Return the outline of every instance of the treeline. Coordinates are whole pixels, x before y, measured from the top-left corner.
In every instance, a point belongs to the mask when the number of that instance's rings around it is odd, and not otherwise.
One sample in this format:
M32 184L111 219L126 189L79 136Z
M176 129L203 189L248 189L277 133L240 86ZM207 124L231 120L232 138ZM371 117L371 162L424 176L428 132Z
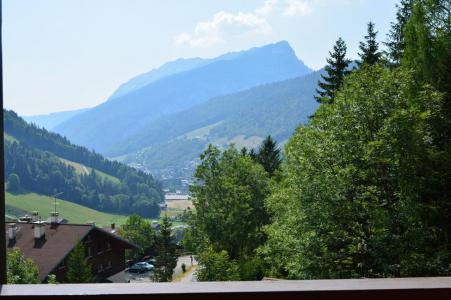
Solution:
M264 276L295 279L430 276L449 276L451 272L451 103L450 90L451 49L450 2L438 0L402 0L398 6L397 18L386 41L387 52L380 51L375 24L368 24L368 33L360 44L360 58L355 69L350 72L345 42L340 38L331 52L326 72L319 84L317 98L321 105L308 124L298 128L285 147L283 164L274 170L268 166L278 166L279 154L276 147L267 142L256 153L240 152L232 148L222 152L211 146L201 157L201 163L196 172L197 185L192 189L196 211L190 215L191 228L186 235L185 246L199 254L199 280L256 280Z
M50 196L60 193L59 198L102 211L124 214L136 213L144 217L157 217L160 211L159 206L163 198L163 193L159 183L149 175L117 162L107 160L100 155L78 146L73 145L63 137L32 125L28 124L11 111L4 111L4 120L5 132L14 138L5 140L5 177L8 181L8 188L12 191L26 190ZM91 169L87 174L77 174L75 168L63 162L60 158L78 162ZM114 180L105 173L118 179Z

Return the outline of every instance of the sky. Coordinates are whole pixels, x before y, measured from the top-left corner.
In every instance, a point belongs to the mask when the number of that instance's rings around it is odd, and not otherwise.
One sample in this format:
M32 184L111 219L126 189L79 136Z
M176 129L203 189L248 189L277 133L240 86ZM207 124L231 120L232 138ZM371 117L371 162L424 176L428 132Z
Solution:
M349 58L357 58L358 46L366 32L366 24L370 21L375 22L379 40L383 41L395 16L395 0L74 0L3 0L3 57L4 79L4 106L17 112L21 115L36 115L95 106L105 101L119 85L170 60L193 57L211 58L227 52L243 50L283 40L289 41L299 59L314 70L325 66L328 54L337 38L341 36L347 42Z

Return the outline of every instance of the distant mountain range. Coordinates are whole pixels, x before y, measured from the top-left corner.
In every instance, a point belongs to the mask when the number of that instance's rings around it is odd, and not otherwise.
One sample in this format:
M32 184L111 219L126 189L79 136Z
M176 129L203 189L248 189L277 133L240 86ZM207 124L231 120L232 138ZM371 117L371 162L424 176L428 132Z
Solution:
M48 114L29 116L21 116L24 120L30 123L33 123L48 130L51 130L60 124L76 115L84 112L89 110L89 108L85 108L83 109L73 110L69 111L57 112Z
M179 112L206 101L216 96L225 95L266 83L283 80L303 75L311 71L298 60L290 46L285 41L258 48L254 48L247 51L241 52L231 59L215 61L198 68L164 77L129 93L105 102L100 105L73 117L54 128L56 132L63 134L75 143L83 145L102 153L107 151L118 142L137 132L150 122L164 116Z
M88 110L77 112L65 119L63 115L54 114L55 123L45 121L54 127L49 128L65 136L73 142L79 144L143 170L153 172L159 179L190 179L200 153L210 142L224 148L233 143L238 147L246 146L251 148L257 146L266 135L271 134L280 142L284 142L293 132L297 125L308 121L308 117L317 109L317 104L313 98L315 88L320 76L320 72L314 72L298 59L288 43L283 41L276 43L240 52L229 53L212 59L181 59L167 63L159 68L133 78L119 87L104 103ZM32 119L26 118L40 125L44 124Z

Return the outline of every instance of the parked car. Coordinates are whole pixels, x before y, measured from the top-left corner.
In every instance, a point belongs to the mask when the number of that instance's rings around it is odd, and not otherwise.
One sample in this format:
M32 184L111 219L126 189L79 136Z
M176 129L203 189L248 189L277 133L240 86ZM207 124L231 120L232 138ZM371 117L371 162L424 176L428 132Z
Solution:
M147 259L143 261L146 262L154 266L155 266L155 262L156 262L154 258L150 259Z
M138 274L145 273L147 270L143 267L139 265L136 264L132 266L128 269L129 274L130 273L134 273Z
M147 271L152 271L154 269L154 265L151 264L147 262L139 262L134 265L135 266L137 266L142 268Z

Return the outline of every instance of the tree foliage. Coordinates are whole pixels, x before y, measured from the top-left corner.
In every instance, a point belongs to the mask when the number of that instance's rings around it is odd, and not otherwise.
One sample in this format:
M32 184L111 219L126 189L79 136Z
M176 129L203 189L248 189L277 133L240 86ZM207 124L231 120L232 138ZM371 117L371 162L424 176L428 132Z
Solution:
M7 251L7 256L6 260L7 266L7 284L34 284L38 283L38 269L36 263L32 259L24 257L18 248L14 248L14 249Z
M133 243L139 247L137 250L131 250L126 252L126 259L138 260L145 256L153 253L155 249L155 244L156 234L149 221L148 221L137 215L130 215L127 219L123 227L118 230L118 234L125 239Z
M276 143L269 134L263 141L260 146L256 157L256 161L260 163L263 167L270 177L274 176L276 171L280 169L281 163L282 163L281 152Z
M255 162L248 156L244 156L233 147L221 153L218 149L210 145L206 151L201 155L201 163L197 168L195 176L197 183L192 189L196 211L190 222L192 227L190 234L197 244L197 252L201 254L200 260L201 268L207 268L203 274L213 274L208 270L212 258L217 256L229 260L231 271L244 265L239 262L252 258L255 254L255 249L264 243L266 237L262 231L262 226L267 224L269 220L264 205L264 200L269 191L269 180L267 174L261 165ZM228 276L236 273L227 271ZM208 280L217 280L217 277L212 277ZM207 265L202 265L204 261Z
M164 216L160 228L160 232L157 236L156 245L157 249L157 253L155 265L155 277L156 281L161 282L167 282L172 281L172 277L175 266L176 267L177 263L176 244L173 236L172 235L172 224L167 216Z
M412 276L447 274L450 258L447 243L437 235L443 228L439 229L438 224L432 225L427 214L438 209L436 201L424 198L422 193L431 176L437 176L430 167L434 157L433 131L431 125L435 114L440 110L441 96L435 90L413 91L411 87L412 76L410 72L399 70L391 71L377 65L365 67L349 76L333 105L321 107L310 125L299 128L286 147L285 178L274 189L273 195L267 200L274 222L266 228L270 240L261 250L270 263L270 275L290 278L342 278ZM449 210L449 205L442 204L441 209Z
M360 61L358 62L359 66L364 64L373 65L377 63L381 59L382 54L379 50L379 44L376 39L377 35L377 31L375 31L375 23L369 22L367 26L367 35L363 38L365 38L365 42L360 42L359 46L360 52L359 53Z
M66 276L66 283L90 283L95 282L95 278L92 274L92 269L90 265L87 261L85 257L85 249L83 244L80 241L74 248L70 254L68 258L67 267L68 268Z
M403 55L405 45L404 38L404 34L405 26L410 17L412 12L413 0L401 0L399 4L396 5L397 9L396 16L396 21L391 23L391 28L389 33L387 37L387 41L383 43L387 46L387 54L388 58L392 65L399 66L401 59Z
M330 56L327 60L328 65L325 68L327 75L321 75L323 81L318 82L319 89L315 91L319 94L314 98L320 103L332 103L335 94L341 86L345 76L349 73L348 67L351 62L346 56L347 46L343 39L340 37L336 42L333 48L333 52L329 52Z

